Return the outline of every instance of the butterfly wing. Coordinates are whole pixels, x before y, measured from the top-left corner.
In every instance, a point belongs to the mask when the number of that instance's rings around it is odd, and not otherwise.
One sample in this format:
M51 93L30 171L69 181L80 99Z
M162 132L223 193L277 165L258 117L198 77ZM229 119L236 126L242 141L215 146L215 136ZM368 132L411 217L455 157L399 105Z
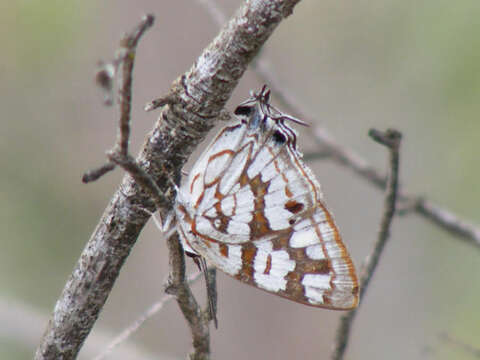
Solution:
M263 118L263 122L251 119L262 114L260 109L256 108L257 114L250 114L249 121L223 129L191 171L190 179L181 189L177 201L178 230L185 247L199 254L222 271L244 282L292 300L309 305L335 309L353 309L358 303L358 284L353 264L341 239L333 218L323 202L319 185L296 149L296 133L284 123Z

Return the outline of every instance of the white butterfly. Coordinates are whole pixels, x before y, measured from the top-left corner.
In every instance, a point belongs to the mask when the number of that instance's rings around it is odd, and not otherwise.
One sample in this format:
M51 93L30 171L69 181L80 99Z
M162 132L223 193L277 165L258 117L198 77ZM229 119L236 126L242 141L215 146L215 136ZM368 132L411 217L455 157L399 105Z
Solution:
M302 156L296 147L296 132L284 122L288 120L306 125L299 120L280 112L269 104L269 90L264 86L261 91L238 106L234 112L241 121L222 129L194 166L188 178L178 191L175 207L178 231L185 251L202 256L210 264L241 281L294 301L309 305L333 309L350 309L357 306L359 289L355 269L330 212L326 208L319 185L310 170L301 160Z

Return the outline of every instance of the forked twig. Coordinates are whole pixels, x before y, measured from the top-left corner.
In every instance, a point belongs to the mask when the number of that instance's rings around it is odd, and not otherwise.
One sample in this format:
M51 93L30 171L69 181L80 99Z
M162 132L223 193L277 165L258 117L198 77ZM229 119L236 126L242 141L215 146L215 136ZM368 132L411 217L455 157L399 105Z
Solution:
M385 146L389 149L389 173L384 203L384 208L378 236L377 240L371 253L364 262L360 276L360 306L374 272L378 264L380 256L389 237L391 224L394 216L398 192L399 158L399 151L401 140L401 134L395 130L389 130L382 132L372 129L369 134L376 141ZM331 358L334 360L339 360L343 359L348 342L352 324L358 309L355 309L350 311L342 317L335 340L335 344Z
M106 164L96 169L91 170L84 174L82 179L85 183L96 180L119 165L128 173L132 176L136 183L149 193L157 208L159 208L168 201L167 200L154 180L144 171L142 167L133 157L129 155L128 149L130 134L131 108L132 96L133 71L136 53L136 48L141 37L154 23L154 16L150 14L143 17L140 23L129 33L125 34L120 43L120 48L111 64L106 64L102 70L96 76L98 83L98 79L103 79L100 84L109 84L113 87L115 83L114 79L118 72L119 91L118 92L118 101L120 112L116 142L113 148L106 153L109 160ZM108 76L112 76L111 82L104 79ZM108 73L103 69L109 69Z
M151 176L147 173L145 171L135 159L128 154L124 154L114 149L108 152L107 151L107 156L111 161L120 166L134 179L136 183L149 193L155 204L157 209L161 208L163 204L167 203L166 197L162 193L160 189L156 183Z
M115 64L121 71L119 78L120 89L118 96L118 100L120 111L120 116L116 143L113 149L106 153L110 162L105 165L101 169L113 163L122 167L135 181L138 185L151 195L157 209L161 208L167 201L155 181L128 152L128 148L130 133L131 107L134 60L135 60L135 49L139 39L148 26L153 25L153 16L146 16L142 22L131 34L127 34L121 41L122 47L117 55ZM194 341L194 350L192 354L192 359L202 359L209 355L209 332L208 325L209 319L204 317L190 289L188 282L185 277L185 263L183 251L176 247L181 246L177 235L168 236L170 264L170 275L168 287L170 294L176 298L191 328ZM140 321L134 324L134 329L138 328L145 320ZM129 334L123 333L123 337L118 340L123 341ZM107 348L107 352L112 351Z
M114 147L110 152L125 156L128 154L128 144L130 131L132 79L136 48L141 37L154 23L154 16L150 14L143 17L140 23L130 32L123 37L120 43L120 47L114 59L111 63L103 64L96 76L97 84L108 93L114 90L117 74L120 73L118 81L121 84L118 99L120 110L119 129ZM82 178L83 183L94 181L115 168L115 161L111 161L103 165L98 168L87 171Z

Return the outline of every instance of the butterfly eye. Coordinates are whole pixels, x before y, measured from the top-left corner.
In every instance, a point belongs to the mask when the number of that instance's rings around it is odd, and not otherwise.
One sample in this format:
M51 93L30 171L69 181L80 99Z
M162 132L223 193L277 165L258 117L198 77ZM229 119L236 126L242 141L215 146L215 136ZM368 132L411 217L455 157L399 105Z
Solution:
M279 144L284 144L287 140L284 134L283 134L278 130L274 132L272 136L273 136L274 141Z
M239 106L235 109L234 113L235 115L246 116L250 116L253 110L253 108L249 106Z

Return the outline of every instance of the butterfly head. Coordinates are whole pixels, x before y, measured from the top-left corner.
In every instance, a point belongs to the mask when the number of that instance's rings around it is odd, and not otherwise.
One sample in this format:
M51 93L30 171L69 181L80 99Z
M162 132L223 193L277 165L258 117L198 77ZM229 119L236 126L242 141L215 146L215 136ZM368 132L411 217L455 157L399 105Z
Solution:
M283 113L270 104L270 97L271 91L265 84L258 93L252 92L250 98L243 102L235 109L234 114L242 120L242 122L248 124L252 127L258 127L261 123L266 121L266 117L270 118L278 124L288 120L304 126L309 126L308 124L292 116Z

